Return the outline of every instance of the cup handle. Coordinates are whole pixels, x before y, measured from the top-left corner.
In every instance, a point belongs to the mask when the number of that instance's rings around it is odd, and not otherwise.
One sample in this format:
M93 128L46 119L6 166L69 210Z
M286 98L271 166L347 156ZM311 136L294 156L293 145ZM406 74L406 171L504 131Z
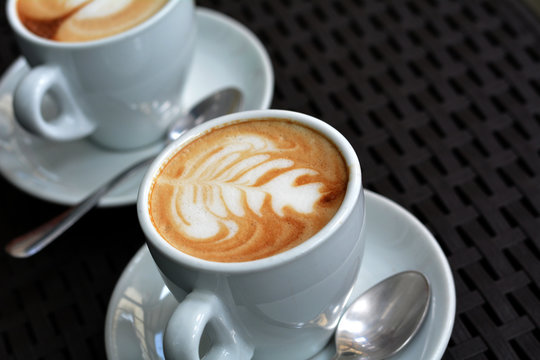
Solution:
M200 290L194 290L178 305L167 325L164 337L164 351L166 359L200 360L199 348L202 336L207 326L212 327L213 341L211 347L204 357L204 360L233 359L251 359L253 352L253 347L246 342L239 332L226 307L218 297L211 292Z
M42 65L34 68L20 81L15 90L13 102L15 117L24 128L37 135L56 141L67 141L82 138L92 133L96 126L84 116L77 106L61 71L58 67L50 65ZM59 106L59 115L53 119L44 119L41 108L44 96L48 91L53 95Z

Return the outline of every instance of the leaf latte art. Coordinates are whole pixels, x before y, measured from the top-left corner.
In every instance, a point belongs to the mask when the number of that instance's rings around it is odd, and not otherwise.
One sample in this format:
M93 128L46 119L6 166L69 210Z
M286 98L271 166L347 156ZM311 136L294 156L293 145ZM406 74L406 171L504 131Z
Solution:
M157 230L171 245L188 254L212 261L232 262L253 260L273 255L298 245L320 230L332 217L340 206L346 190L348 174L343 158L335 146L322 135L306 127L282 120L252 120L215 129L191 142L178 151L167 163L156 178L149 199L151 217Z

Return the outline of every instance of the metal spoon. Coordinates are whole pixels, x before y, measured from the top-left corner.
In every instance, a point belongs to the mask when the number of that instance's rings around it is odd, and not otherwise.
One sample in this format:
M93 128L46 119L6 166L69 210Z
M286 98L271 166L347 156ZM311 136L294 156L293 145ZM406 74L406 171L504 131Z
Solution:
M97 204L99 200L126 177L149 165L157 154L153 155L140 160L105 183L78 204L69 209L35 229L10 241L5 248L6 252L15 257L23 258L36 254L68 229ZM210 95L196 105L186 114L173 123L168 129L164 143L166 145L178 138L181 134L199 124L222 115L237 111L241 105L242 95L240 91L235 88L226 88Z
M353 302L343 315L338 325L335 336L336 350L333 360L358 359L380 360L391 356L403 348L417 332L426 316L430 301L430 287L425 275L415 271L406 271L387 278L365 292Z

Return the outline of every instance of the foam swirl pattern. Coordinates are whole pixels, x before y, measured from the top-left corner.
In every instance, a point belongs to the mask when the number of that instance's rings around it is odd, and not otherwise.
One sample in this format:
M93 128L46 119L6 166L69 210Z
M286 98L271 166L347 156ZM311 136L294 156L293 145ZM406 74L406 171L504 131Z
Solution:
M216 130L199 138L185 146L169 160L155 180L150 196L150 213L156 229L172 245L188 254L209 260L225 262L248 261L270 256L293 247L309 238L323 227L336 212L342 201L346 190L348 173L343 158L334 145L323 136L302 126L278 120L257 121L253 120Z
M139 24L148 19L167 3L167 0L79 0L19 0L17 10L22 23L31 31L39 36L53 40L64 42L76 42L93 40L115 35Z

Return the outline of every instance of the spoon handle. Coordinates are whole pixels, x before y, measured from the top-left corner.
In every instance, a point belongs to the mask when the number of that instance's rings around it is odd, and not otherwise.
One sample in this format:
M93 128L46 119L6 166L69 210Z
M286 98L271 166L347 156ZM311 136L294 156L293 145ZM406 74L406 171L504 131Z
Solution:
M31 231L13 239L6 245L5 249L7 253L14 257L21 258L25 258L33 255L37 253L61 235L89 211L96 206L100 199L125 178L131 174L144 167L149 165L155 156L153 155L140 160L108 181L76 205Z

